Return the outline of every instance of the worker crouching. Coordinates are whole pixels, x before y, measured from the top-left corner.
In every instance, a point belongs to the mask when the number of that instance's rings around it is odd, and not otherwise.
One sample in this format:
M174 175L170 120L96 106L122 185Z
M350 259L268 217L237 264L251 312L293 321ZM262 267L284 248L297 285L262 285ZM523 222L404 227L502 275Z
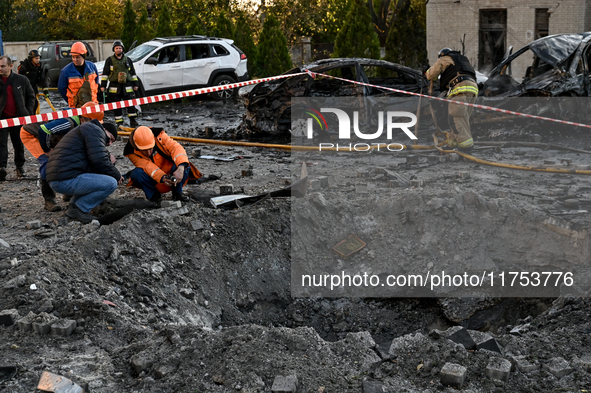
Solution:
M148 200L161 204L162 194L172 191L173 200L186 202L190 198L183 194L183 188L187 183L189 179L197 180L204 175L189 161L185 149L177 142L172 139L160 128L149 128L145 126L140 126L132 132L124 149L124 155L137 167L131 173L131 179L128 185L143 189Z

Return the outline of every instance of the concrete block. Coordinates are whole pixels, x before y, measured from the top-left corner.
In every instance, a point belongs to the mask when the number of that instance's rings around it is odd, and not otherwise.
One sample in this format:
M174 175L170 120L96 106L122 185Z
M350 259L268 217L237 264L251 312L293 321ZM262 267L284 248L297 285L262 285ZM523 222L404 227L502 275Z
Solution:
M564 201L564 204L565 208L572 209L578 209L580 205L579 200L577 199L568 199Z
M292 180L291 177L285 177L281 178L281 181L283 185L290 185L292 184Z
M36 316L32 323L33 330L37 333L42 334L49 334L51 331L51 327L58 319L58 318L50 314L43 312Z
M410 186L413 187L423 187L424 185L424 181L421 179L414 179L410 180Z
M467 329L463 327L461 328L446 337L448 339L456 343L464 346L468 350L476 348L476 344L470 335Z
M309 183L309 188L312 190L320 190L321 188L321 184L320 180L316 179L311 179Z
M560 159L561 163L565 164L567 166L571 166L572 164L572 159Z
M448 362L441 368L440 377L440 381L442 385L446 386L450 386L456 389L461 389L465 381L467 368L460 365Z
M321 188L328 188L329 186L329 177L327 176L321 176L317 178L320 182Z
M69 337L74 331L76 327L76 320L60 319L51 325L51 332L56 335L64 337Z
M448 161L453 162L458 162L460 159L460 155L456 153L450 153L446 155Z
M161 207L164 208L172 207L177 208L181 208L182 204L181 201L171 201L167 200L161 202Z
M194 220L196 221L191 221L191 226L194 231L196 231L204 228L204 226L200 221Z
M10 246L7 242L2 239L0 239L0 246L7 248L10 248Z
M185 206L182 207L176 211L176 214L179 215L186 215L190 213L189 208Z
M499 380L504 382L508 381L510 375L511 365L510 361L502 358L494 357L489 359L485 374L491 379Z
M557 378L561 378L573 372L574 369L570 366L570 363L561 357L556 357L551 359L547 363L543 364L542 369L551 373Z
M461 171L459 172L458 173L458 177L463 180L470 179L470 172L465 171Z
M233 194L233 186L232 184L229 184L225 185L221 185L220 188L220 195L229 195Z
M141 354L139 354L134 355L131 359L131 364L136 373L139 374L143 371L146 370L151 367L154 363L152 359L148 358L147 355L139 353Z
M407 155L406 158L406 163L418 163L419 161L419 156L415 155Z
M357 171L357 178L368 178L369 176L369 172L367 171Z
M382 393L386 391L384 388L383 384L377 381L363 381L362 386L362 393Z
M534 371L540 368L540 364L536 361L530 361L527 356L522 355L520 356L513 356L511 359L512 363L514 364L516 369L523 373L526 373Z
M41 221L37 220L33 221L31 221L27 222L26 227L28 229L37 229L41 228Z
M298 384L297 376L293 375L283 376L279 375L275 377L271 390L274 393L296 393Z
M32 329L32 323L34 320L36 316L31 310L26 316L16 321L16 322L20 331L31 331Z
M18 310L14 309L5 309L7 310L2 310L0 313L0 325L9 326L13 325L20 317Z
M366 184L356 184L355 186L355 190L357 194L366 194L369 192L368 189L368 185Z

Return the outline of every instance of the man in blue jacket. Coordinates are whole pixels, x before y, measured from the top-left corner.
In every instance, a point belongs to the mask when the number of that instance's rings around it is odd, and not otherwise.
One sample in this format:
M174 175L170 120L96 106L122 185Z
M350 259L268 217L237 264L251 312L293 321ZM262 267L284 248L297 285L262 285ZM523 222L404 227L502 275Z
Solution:
M84 60L87 53L86 45L81 42L77 42L72 45L70 52L72 59L72 63L68 64L61 70L58 82L58 90L70 108L79 108L84 104L91 101L98 104L97 94L99 84L98 71L94 63Z
M66 213L67 216L85 223L91 222L95 217L89 212L112 194L124 179L112 162L107 147L117 139L117 127L111 123L101 124L98 120L94 119L75 128L64 136L50 154L46 170L46 178L52 188L57 192L68 195L73 195Z

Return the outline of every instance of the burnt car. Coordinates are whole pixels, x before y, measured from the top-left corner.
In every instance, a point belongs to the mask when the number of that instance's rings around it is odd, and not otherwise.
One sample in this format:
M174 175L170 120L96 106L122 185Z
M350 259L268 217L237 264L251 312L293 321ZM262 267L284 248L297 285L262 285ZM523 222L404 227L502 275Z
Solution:
M559 34L545 37L532 42L511 55L504 58L488 75L488 80L482 84L479 95L487 97L584 97L591 96L591 89L589 77L591 70L591 31L580 34ZM512 64L520 61L523 65L524 58L529 65L526 69L524 75L511 75ZM531 63L527 58L531 55Z
M245 104L247 111L243 124L248 135L269 135L289 137L291 124L291 97L338 97L369 96L410 97L402 93L398 93L378 88L369 87L317 75L315 79L308 75L302 75L293 77L257 84L246 97ZM361 58L336 58L321 60L295 68L283 74L293 74L302 72L306 70L370 84L418 93L422 92L426 94L429 83L420 71L387 61ZM416 97L413 106L417 110ZM434 94L439 92L436 84Z

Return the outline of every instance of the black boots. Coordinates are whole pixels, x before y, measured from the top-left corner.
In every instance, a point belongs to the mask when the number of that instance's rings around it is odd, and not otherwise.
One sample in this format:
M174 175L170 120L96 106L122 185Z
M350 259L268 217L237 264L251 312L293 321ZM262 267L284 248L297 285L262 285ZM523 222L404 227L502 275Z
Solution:
M134 127L134 128L139 126L139 125L135 117L129 117L130 127Z
M162 196L160 192L156 190L152 197L149 200L156 203L159 207L161 204L162 200Z
M178 193L174 191L172 193L173 197L173 201L177 201L186 202L190 201L190 198L182 193Z
M23 167L18 167L17 166L16 171L17 178L22 178L26 177L26 172Z
M76 203L71 203L66 211L66 216L79 221L83 223L90 223L95 217L89 213L85 213L78 208L75 204Z
M44 208L51 212L55 212L63 210L57 203L55 199L55 193L46 180L41 180L41 188L43 197L45 201Z

